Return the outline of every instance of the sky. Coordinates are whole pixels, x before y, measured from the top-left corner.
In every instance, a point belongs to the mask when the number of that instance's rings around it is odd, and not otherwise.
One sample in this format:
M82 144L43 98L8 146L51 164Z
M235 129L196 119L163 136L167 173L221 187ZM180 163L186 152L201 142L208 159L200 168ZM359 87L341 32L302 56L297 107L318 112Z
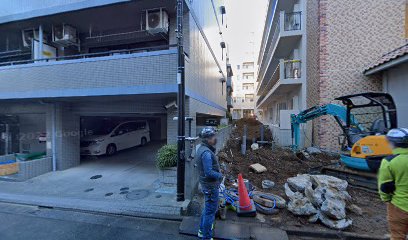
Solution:
M225 0L226 2L228 31L226 33L229 46L230 56L230 61L233 66L240 64L247 58L249 52L254 48L255 56L255 60L257 59L261 40L264 27L264 23L267 12L268 0ZM255 43L250 45L250 41Z

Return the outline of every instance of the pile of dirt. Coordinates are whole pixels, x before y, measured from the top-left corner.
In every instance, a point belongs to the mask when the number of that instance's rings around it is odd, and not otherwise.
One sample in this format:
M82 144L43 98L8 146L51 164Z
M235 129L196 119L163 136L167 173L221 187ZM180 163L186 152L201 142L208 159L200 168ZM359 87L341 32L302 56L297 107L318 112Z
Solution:
M313 154L306 160L299 159L290 149L275 147L273 149L271 145L263 145L257 150L248 150L245 156L240 153L241 138L236 137L242 130L244 124L253 127L252 136L259 137L256 131L258 126L256 120L243 120L237 122L237 127L233 132L232 138L228 142L223 150L220 151L219 155L221 164L226 166L227 186L231 186L237 177L238 173L242 173L244 177L259 190L279 195L286 198L283 187L287 179L303 173L315 173L320 171L321 167L333 164L339 162L339 157L334 155L323 153ZM387 233L386 209L384 205L380 200L377 194L360 189L349 187L348 190L352 198L352 202L363 210L363 215L351 212L346 214L353 220L353 225L345 231L361 234L367 234L380 236ZM309 223L307 217L301 217L295 216L286 209L282 209L278 215L264 216L270 224L284 228L298 228L303 229L308 228L319 229L323 231L327 230L326 226ZM251 172L249 165L259 163L267 168L267 172L259 174ZM262 180L270 180L276 183L272 189L262 189ZM269 132L267 136L272 136Z
M247 129L247 140L251 142L251 144L253 139L254 139L258 141L261 140L261 129L263 126L264 130L264 141L271 141L272 139L272 135L268 127L269 126L264 126L261 122L255 119L251 118L244 118L246 119L241 119L236 121L235 123L235 127L232 133L232 138L238 138L242 139L242 138L244 134L244 129L246 125Z

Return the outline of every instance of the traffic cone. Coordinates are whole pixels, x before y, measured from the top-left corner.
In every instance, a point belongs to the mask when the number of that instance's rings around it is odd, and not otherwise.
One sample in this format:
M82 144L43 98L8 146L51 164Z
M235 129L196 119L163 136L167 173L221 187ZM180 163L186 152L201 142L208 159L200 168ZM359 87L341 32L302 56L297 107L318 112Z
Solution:
M255 217L256 215L256 209L253 200L249 199L249 195L246 187L241 173L239 174L238 175L238 186L239 202L239 206L237 209L237 214L238 216L247 217Z

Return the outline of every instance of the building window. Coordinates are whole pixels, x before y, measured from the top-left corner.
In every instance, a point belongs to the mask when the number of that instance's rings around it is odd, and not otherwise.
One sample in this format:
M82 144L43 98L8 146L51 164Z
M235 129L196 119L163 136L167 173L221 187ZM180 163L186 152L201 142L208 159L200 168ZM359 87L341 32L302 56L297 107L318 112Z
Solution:
M254 67L254 62L245 62L244 64L243 62L242 68L245 69L253 69Z
M254 84L252 83L245 83L242 85L242 89L245 90L254 90Z
M237 65L237 70L240 70L240 65Z
M254 94L246 94L245 97L245 101L248 102L253 102L254 100Z
M243 73L243 79L249 80L253 80L254 78L254 73L253 72L251 73Z

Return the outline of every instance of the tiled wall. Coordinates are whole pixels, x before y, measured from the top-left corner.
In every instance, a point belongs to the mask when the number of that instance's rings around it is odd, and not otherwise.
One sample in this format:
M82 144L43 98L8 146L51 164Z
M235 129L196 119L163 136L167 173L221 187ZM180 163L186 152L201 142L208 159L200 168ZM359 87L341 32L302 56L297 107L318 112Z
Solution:
M342 1L320 0L318 21L320 22L319 55L320 67L317 90L313 82L309 88L309 103L317 103L313 97L319 94L319 104L324 104L332 102L333 98L344 95L369 91L380 91L382 87L381 80L377 77L365 77L362 73L365 67L376 60L379 56L404 44L405 40L404 36L405 0L377 0L373 1L359 0L346 0ZM314 128L317 132L319 145L326 148L338 149L337 135L340 133L340 129L330 115L319 119ZM311 9L316 10L315 2L311 1L314 5ZM314 78L308 81L315 81Z

